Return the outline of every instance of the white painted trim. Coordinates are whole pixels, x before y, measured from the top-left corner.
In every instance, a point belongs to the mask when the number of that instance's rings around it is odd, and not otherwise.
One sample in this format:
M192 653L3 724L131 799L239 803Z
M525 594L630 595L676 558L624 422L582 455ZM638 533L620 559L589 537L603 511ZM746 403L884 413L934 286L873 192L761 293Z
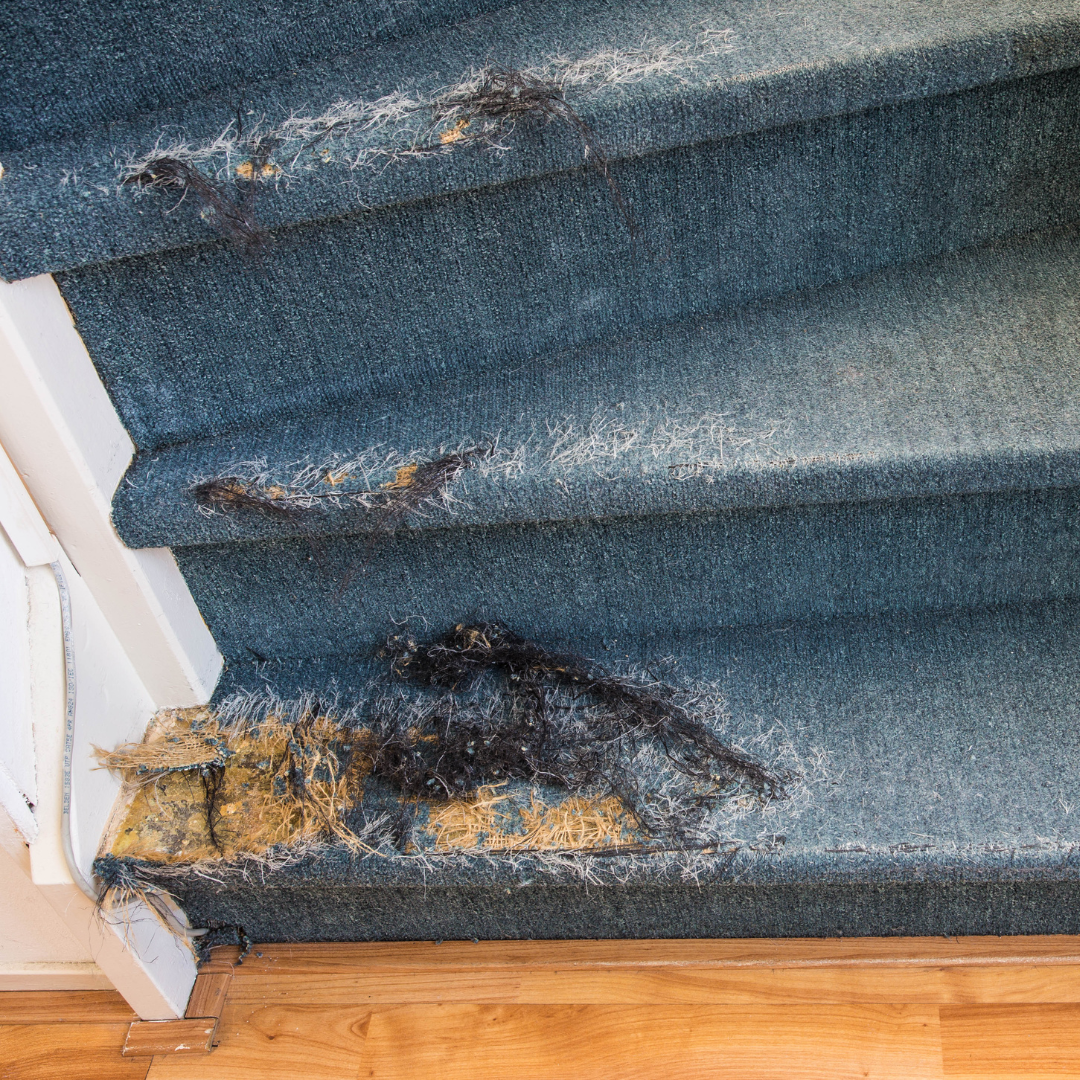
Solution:
M142 1019L160 1020L182 1018L196 975L196 967L193 954L180 938L161 925L160 919L142 902L127 905L121 915L102 915L68 876L68 882L40 883L35 876L35 883L43 896L61 918L77 941L86 945L97 967Z
M31 709L37 774L37 799L32 816L38 832L28 851L31 884L67 927L80 951L145 1020L182 1017L197 971L192 950L143 902L132 902L116 913L99 911L91 887L72 878L92 879L92 864L121 785L115 776L96 766L94 744L110 746L140 738L157 706L202 703L211 693L222 661L169 552L131 552L121 544L109 520L109 500L133 450L84 349L52 278L0 286L0 523L26 568ZM65 714L69 701L63 620L57 580L61 573L70 602L70 646L74 675L70 829L64 815Z
M39 839L30 847L32 879L35 883L72 880L66 864L61 838L63 745L66 689L63 655L61 610L54 577L48 567L34 567L27 570L30 614L29 622L32 707L39 799L34 811L39 831Z
M13 991L33 991L54 990L63 991L86 990L113 990L112 984L95 962L60 962L0 963L0 992Z
M0 446L0 523L19 556L27 567L50 564L58 558L60 549L57 540L48 530L26 488L6 453Z
M110 500L134 449L99 378L53 278L47 275L10 284L0 282L0 439L38 510L89 588L157 706L197 705L208 701L221 669L222 659L168 549L130 550L120 541L110 521Z
M36 799L36 760L32 729L30 654L28 634L29 599L25 564L18 549L9 541L6 528L0 528L0 706L0 732L4 733L0 747L0 802L23 837L30 841L37 836L37 824L31 809ZM23 488L6 458L0 457L0 525L5 526L12 520L11 532L20 536L21 549L37 554L48 551L50 537L33 508L17 505L17 488Z
M39 832L37 820L24 794L4 763L0 759L0 805L8 814L21 835L28 841L36 840Z
M34 730L38 769L37 840L29 847L32 882L113 985L143 1019L169 1019L182 1016L196 973L193 953L184 941L169 931L144 903L129 904L121 915L103 915L74 881L63 849L63 755L66 690L60 602L51 568L39 566L28 569ZM118 644L110 648L111 632L85 585L70 564L65 565L75 622L75 656L77 679L81 659L83 675L76 715L76 767L73 772L72 850L79 869L87 877L120 785L107 771L96 769L89 744L139 736L154 708Z

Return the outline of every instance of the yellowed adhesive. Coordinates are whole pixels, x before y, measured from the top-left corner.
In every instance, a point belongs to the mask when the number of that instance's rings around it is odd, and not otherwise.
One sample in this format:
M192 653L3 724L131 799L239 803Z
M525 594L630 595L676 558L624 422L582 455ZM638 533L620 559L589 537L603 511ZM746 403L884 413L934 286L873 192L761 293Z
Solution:
M372 761L365 751L371 733L364 729L347 732L323 715L301 724L287 724L271 716L253 732L222 732L208 709L163 710L142 742L101 754L100 761L130 777L129 803L113 833L109 851L114 856L171 864L265 854L271 848L333 838L362 853L371 850L347 827L346 812L362 800L364 779L370 773ZM446 800L399 800L420 814L418 834L433 841L423 849L438 852L481 852L578 851L637 843L631 818L618 798L589 799L572 795L550 805L533 789L526 805L510 794L506 782L482 786L471 796ZM214 825L211 833L204 764L217 768L217 785L209 812ZM207 745L207 737L227 744L228 758L219 766L220 747ZM437 737L412 728L409 734L417 741L429 742ZM289 776L299 771L302 784Z
M349 843L351 835L341 822L345 811L362 793L362 778L371 763L361 754L353 754L348 768L343 769L329 744L362 741L367 732L344 733L324 717L313 720L300 737L302 753L296 756L297 730L271 718L254 732L221 734L206 709L169 710L166 717L151 728L146 742L101 755L102 763L125 774L138 787L115 834L111 853L156 861L175 861L262 853L276 844L291 845L330 834ZM208 819L206 781L190 748L201 741L207 729L228 743L229 758L218 768L216 793ZM303 777L302 797L290 789L287 778L292 769ZM158 772L147 775L136 770L151 760ZM191 731L191 722L204 722L203 730ZM217 847L210 835L211 819Z
M276 804L271 800L270 778L258 771L233 767L226 770L222 786L227 805L233 808L230 814L219 813L215 828L220 850L211 842L205 809L205 792L198 772L176 772L160 778L155 784L143 786L135 793L111 846L111 854L157 862L173 863L249 854L261 854L277 842L277 837L295 832L298 824L294 809L279 800Z
M440 133L439 138L440 143L444 145L449 145L459 141L467 137L467 129L471 122L465 117L461 117L452 127Z
M388 490L401 490L412 486L415 480L415 476L418 468L418 464L411 464L398 468L396 471L394 480L381 485L382 488Z
M280 175L282 171L281 167L275 164L263 163L258 169L257 175L259 179L270 179ZM251 180L256 174L255 164L251 161L245 161L236 167L236 175L242 179Z

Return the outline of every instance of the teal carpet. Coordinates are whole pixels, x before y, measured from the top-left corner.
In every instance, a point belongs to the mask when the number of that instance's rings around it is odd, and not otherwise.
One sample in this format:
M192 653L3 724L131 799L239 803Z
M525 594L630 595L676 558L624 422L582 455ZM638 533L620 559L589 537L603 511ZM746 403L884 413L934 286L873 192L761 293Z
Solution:
M329 841L290 858L202 869L100 863L106 882L132 873L170 888L196 923L241 926L259 940L1077 932L1077 679L1080 522L1080 17L1071 3L794 3L621 0L332 4L95 9L70 0L39 13L16 4L2 33L0 91L0 268L11 279L52 272L138 453L113 499L115 527L130 547L170 547L227 662L216 702L241 694L367 698L385 683L389 635L435 639L459 623L496 622L552 650L572 650L616 672L660 671L676 687L711 687L726 700L717 733L790 770L789 798L731 810L715 851L575 857L363 857Z

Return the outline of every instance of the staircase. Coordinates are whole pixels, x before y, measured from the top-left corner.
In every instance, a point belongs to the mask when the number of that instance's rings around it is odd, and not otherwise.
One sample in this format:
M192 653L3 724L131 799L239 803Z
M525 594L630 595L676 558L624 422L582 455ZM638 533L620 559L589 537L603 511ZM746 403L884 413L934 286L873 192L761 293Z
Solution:
M331 843L260 874L169 871L166 881L193 923L241 925L254 940L1080 933L1080 403L1080 16L1072 3L850 3L558 2L325 3L305 14L169 7L170 35L190 29L191 63L177 64L175 40L140 13L135 30L108 12L50 28L91 90L77 94L47 64L23 71L0 148L0 267L9 279L53 272L100 374L139 451L113 501L114 525L129 547L170 546L227 663L215 702L243 693L362 697L385 676L389 635L437 639L458 625L491 624L619 671L661 666L672 683L722 692L727 739L787 763L789 796L732 816L723 844L692 860L612 856L585 873L497 855L447 862L366 857ZM422 498L397 498L426 464L455 461ZM507 114L507 84L520 76L538 102Z

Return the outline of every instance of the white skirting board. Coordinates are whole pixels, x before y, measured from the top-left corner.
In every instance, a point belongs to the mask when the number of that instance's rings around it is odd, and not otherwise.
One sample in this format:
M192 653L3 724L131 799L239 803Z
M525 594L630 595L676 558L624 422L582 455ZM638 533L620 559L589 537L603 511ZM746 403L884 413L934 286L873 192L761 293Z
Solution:
M134 449L76 329L62 296L50 275L0 286L0 441L41 514L89 588L157 707L200 705L209 699L221 669L221 657L169 549L132 550L125 547L110 523L110 502Z
M42 918L26 939L9 944L21 953L12 963L56 963L57 938L65 936L78 964L92 963L97 975L118 990L143 1020L168 1020L183 1015L195 976L194 957L188 943L170 931L145 904L132 903L117 914L102 914L95 902L92 866L121 784L108 770L97 768L95 747L139 740L161 699L147 689L143 674L163 671L131 653L87 582L65 552L63 541L50 532L8 458L0 452L0 525L23 566L26 610L17 620L25 632L30 742L17 748L20 755L32 753L33 761L20 760L13 773L33 778L32 821L20 840L4 846L5 871L25 877L32 894L22 905L51 907L54 920ZM14 914L14 890L0 890L0 917ZM186 699L206 696L187 684ZM70 750L69 788L65 789L67 746ZM15 819L24 812L12 795ZM83 966L79 978L95 974Z
M118 779L96 764L95 748L139 739L153 713L154 705L81 578L67 565L77 686L71 805L71 845L74 867L69 866L64 850L63 793L63 751L66 680L63 650L56 646L62 633L60 602L51 568L29 567L31 607L30 632L33 662L34 718L39 803L35 810L40 835L30 846L32 881L78 942L85 944L93 960L143 1019L169 1019L182 1016L196 973L194 956L187 944L170 932L143 903L130 904L120 915L104 916L74 880L73 871L90 881L94 858L120 788Z
M36 991L111 990L114 986L95 962L48 962L6 963L0 962L0 992L15 991Z

